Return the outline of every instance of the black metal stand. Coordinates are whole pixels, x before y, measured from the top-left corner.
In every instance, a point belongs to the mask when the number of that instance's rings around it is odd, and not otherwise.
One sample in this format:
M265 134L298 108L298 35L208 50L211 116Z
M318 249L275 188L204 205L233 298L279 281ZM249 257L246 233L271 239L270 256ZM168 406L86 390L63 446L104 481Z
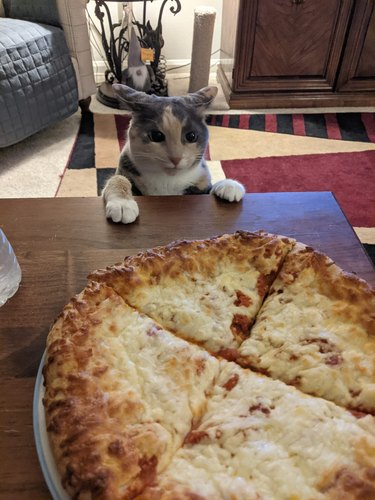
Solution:
M114 1L119 2L119 0L95 0L96 4L95 11L95 15L99 19L101 28L101 40L105 55L108 68L105 72L105 82L98 88L97 97L99 101L107 106L118 108L118 102L113 93L111 86L113 82L122 82L123 64L127 56L129 48L129 40L130 36L127 26L122 27L122 23L113 23L109 7L106 3ZM157 26L154 30L147 18L147 1L154 1L152 0L142 0L144 4L143 7L143 15L142 24L138 21L132 21L132 23L138 30L138 37L141 47L154 49L154 60L150 63L151 83L151 92L160 95L167 95L167 82L165 76L165 61L161 56L161 50L164 44L162 33L162 19L165 6L168 0L163 0L159 13ZM177 5L170 7L170 11L175 15L181 11L181 4L179 0L170 0ZM105 28L105 20L107 25L107 31ZM130 2L120 2L123 3L132 3Z
M97 97L98 101L105 105L109 107L118 109L119 107L119 103L113 92L112 88L112 84L105 81L98 87L97 92Z

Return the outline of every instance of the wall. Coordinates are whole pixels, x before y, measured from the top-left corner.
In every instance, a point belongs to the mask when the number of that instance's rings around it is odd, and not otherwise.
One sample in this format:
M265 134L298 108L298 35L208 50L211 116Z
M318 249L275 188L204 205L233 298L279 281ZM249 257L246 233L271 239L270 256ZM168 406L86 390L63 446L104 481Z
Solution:
M194 15L194 9L201 5L214 7L217 11L215 25L212 47L212 52L217 51L220 47L222 11L223 0L181 0L181 10L175 17L170 11L170 7L176 7L176 1L170 0L165 5L162 22L165 45L162 50L162 54L166 57L168 68L185 64L189 62L191 55L193 37ZM162 4L162 0L156 0L147 3L147 17L154 28L156 26L159 12ZM103 70L103 58L95 49L93 51L94 66L100 74ZM118 19L118 16L121 11L121 3L111 2L107 2L113 19ZM138 20L142 21L143 2L133 2L133 12ZM88 12L98 27L99 23L94 13L95 7L95 0L90 0L88 7ZM219 58L219 54L217 53L212 56L212 63L216 62ZM101 46L100 38L95 43Z

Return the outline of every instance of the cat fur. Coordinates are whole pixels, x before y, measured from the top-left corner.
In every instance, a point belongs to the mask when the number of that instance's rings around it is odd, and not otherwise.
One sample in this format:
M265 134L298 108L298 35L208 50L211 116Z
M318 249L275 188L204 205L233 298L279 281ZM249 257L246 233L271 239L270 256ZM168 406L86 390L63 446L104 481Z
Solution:
M244 187L237 180L225 179L216 183L212 187L210 173L203 156L208 143L208 129L205 122L205 111L217 94L217 87L206 87L197 92L181 97L160 97L143 93L121 84L113 84L113 88L122 109L132 110L132 114L126 143L120 155L119 164L115 175L106 183L103 193L106 206L106 216L116 222L131 223L138 217L139 209L132 195L161 195L212 194L229 201L240 201L245 193ZM152 139L154 133L161 134L163 138L159 143Z

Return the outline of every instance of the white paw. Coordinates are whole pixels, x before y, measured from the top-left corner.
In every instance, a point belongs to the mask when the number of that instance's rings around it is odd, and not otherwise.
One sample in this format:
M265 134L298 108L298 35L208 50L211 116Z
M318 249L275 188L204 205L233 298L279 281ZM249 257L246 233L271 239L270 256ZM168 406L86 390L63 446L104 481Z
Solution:
M135 221L139 214L139 209L137 204L134 200L130 200L121 198L114 198L106 204L106 217L111 219L115 222L121 222L125 224L131 223Z
M231 202L236 201L236 202L240 201L243 197L245 193L245 189L243 185L235 180L229 179L225 179L215 183L209 193L214 194L220 198Z

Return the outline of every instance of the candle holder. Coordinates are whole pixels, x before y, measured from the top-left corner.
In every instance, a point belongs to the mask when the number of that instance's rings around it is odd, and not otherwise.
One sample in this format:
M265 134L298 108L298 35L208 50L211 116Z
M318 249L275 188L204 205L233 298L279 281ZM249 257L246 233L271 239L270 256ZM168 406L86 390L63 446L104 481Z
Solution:
M173 3L169 10L175 15L181 11L181 4L180 0L163 0L159 13L157 25L154 29L147 17L147 3L155 0L134 0L130 2L124 2L117 0L95 0L95 15L99 19L101 31L101 40L108 68L105 72L105 82L98 87L97 97L99 101L108 106L118 108L119 104L112 90L112 83L121 83L123 79L124 69L123 65L128 55L129 49L131 25L137 29L137 36L142 49L152 49L153 56L147 62L151 83L151 89L149 93L160 95L168 95L165 60L161 54L161 50L164 44L162 32L162 21L164 10L168 1ZM120 22L113 22L110 10L107 4L111 2L123 3L123 16ZM142 22L133 19L131 5L134 1L143 1L143 11Z

